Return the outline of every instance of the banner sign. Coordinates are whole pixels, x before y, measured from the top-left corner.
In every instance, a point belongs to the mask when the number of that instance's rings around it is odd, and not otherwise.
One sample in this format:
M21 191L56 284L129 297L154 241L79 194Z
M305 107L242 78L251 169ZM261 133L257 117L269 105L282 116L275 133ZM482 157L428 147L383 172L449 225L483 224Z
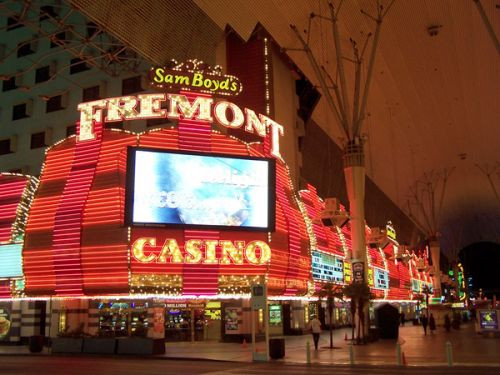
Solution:
M239 95L243 88L241 82L237 77L231 75L223 74L222 67L218 65L213 68L204 62L197 60L189 60L184 63L179 63L173 59L168 66L158 67L152 67L148 75L150 83L154 88L162 90L168 89L204 92L219 95Z

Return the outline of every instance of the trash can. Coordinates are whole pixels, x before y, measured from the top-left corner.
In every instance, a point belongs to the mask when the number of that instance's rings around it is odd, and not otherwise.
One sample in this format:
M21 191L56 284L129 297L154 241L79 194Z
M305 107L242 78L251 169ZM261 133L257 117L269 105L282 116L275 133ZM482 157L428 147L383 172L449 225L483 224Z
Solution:
M399 330L400 318L398 309L387 303L382 305L375 310L376 321L378 329L380 339L397 339L399 334Z
M44 336L40 335L29 336L29 351L32 353L38 353L42 351L43 350L44 342Z
M285 355L285 339L283 338L273 338L269 340L269 352L270 358L275 359L280 359L284 357Z

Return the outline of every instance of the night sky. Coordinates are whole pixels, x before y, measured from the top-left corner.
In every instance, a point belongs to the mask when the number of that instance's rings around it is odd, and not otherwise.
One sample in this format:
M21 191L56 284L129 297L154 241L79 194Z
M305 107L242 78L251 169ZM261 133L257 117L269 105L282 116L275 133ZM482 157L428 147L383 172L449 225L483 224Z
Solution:
M500 298L500 244L486 242L471 244L460 252L460 258L463 264L466 277L473 277L473 290L477 290L482 287L484 293L491 298L494 293Z

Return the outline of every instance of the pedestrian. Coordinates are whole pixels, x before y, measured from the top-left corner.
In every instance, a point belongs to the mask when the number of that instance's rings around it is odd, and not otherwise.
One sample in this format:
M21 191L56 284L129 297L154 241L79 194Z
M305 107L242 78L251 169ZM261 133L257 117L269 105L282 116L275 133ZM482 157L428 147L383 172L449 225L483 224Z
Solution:
M431 332L432 335L433 333L436 328L435 318L434 317L432 313L431 312L429 319L429 328Z
M313 338L315 349L316 350L318 350L318 344L320 336L321 330L321 323L319 319L318 319L316 315L313 315L311 320L309 323L309 330L311 331Z
M447 332L450 332L451 328L451 322L450 318L448 314L445 314L444 319L444 325Z
M404 312L401 312L400 315L401 326L404 326L406 321L405 319L405 315Z
M422 315L421 320L422 325L424 330L424 333L426 336L427 332L428 319L426 315Z

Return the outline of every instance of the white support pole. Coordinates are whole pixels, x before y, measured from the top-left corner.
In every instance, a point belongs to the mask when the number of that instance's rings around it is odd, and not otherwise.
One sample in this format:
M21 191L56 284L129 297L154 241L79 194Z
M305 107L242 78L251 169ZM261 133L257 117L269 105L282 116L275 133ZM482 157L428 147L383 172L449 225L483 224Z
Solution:
M432 267L434 272L433 287L433 294L436 298L441 296L441 281L440 258L440 246L438 237L433 239L432 238L429 244L432 262Z
M251 327L252 345L252 357L254 357L254 353L256 353L256 336L255 317L255 311L252 307L251 310Z
M306 364L309 365L311 364L311 351L309 339L306 343Z
M452 345L450 341L447 341L446 344L446 352L447 362L448 366L453 366L453 358L452 349Z
M402 360L401 345L398 340L398 342L396 344L396 353L397 365L400 366L402 365Z
M350 365L354 365L355 363L354 356L354 352L352 340L349 345L349 353Z

